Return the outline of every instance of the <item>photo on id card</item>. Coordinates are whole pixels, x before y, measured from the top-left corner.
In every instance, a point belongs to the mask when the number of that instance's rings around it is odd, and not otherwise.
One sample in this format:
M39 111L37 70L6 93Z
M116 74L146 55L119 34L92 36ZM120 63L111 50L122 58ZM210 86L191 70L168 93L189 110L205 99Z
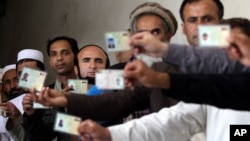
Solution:
M105 41L107 49L107 51L111 52L120 51L125 51L130 50L129 41L129 32L127 31L122 31L120 32L109 32L105 33Z
M79 117L74 116L59 112L57 112L55 121L54 126L54 131L62 132L65 133L74 135L78 135L78 133L77 129L80 124L81 120L81 118Z
M35 90L39 92L40 91L41 91L44 85L45 80L47 75L47 72L37 70L25 67L24 67L21 74L19 81L18 86L21 87L29 89L35 88Z
M229 38L230 34L230 26L228 25L200 25L198 28L199 41L199 45L202 47L227 47L229 44L227 40Z

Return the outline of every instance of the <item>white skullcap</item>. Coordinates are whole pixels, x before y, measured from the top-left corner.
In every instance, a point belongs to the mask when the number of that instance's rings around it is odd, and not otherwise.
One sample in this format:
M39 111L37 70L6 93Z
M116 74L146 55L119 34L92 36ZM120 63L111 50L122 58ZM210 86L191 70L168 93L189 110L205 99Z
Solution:
M0 83L2 83L2 68L0 68Z
M3 78L6 72L13 69L16 69L16 64L10 64L12 65L8 65L3 68L2 73L2 78Z
M43 53L41 51L32 49L24 49L20 51L19 51L17 59L17 62L24 59L33 59L39 61L43 63L44 62L43 59Z

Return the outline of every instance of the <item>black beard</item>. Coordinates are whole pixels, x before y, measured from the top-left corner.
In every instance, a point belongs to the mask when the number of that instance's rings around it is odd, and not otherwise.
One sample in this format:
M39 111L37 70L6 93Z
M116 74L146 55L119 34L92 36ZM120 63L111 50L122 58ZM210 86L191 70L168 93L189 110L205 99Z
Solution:
M25 89L19 88L12 88L8 94L6 94L7 99L10 100L15 98L21 95L22 94L26 93L28 91L23 90Z

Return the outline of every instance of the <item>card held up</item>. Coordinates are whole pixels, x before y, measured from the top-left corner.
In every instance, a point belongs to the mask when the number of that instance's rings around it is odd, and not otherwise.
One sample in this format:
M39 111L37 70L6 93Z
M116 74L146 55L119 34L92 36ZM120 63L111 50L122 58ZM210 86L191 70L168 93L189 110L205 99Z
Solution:
M125 88L125 84L123 74L123 70L116 70L109 69L105 70L101 70L101 71L96 73L96 78L95 76L96 82L96 86L100 89L115 89L120 90Z
M47 72L37 70L25 67L26 68L23 68L20 78L18 86L21 87L30 89L35 88L37 92L41 91L44 85L45 80L47 75Z
M65 133L74 135L78 135L78 133L77 129L80 124L81 120L81 118L79 117L74 116L65 114L60 112L57 112L54 126L54 130L56 131Z
M198 27L199 41L199 45L202 47L225 47L229 46L229 42L228 44L227 39L230 35L230 26L228 25L201 25Z
M68 79L68 87L70 87L73 89L69 92L73 93L78 94L87 94L88 88L88 82L87 80L73 79Z
M120 32L109 32L105 33L105 41L107 49L109 52L124 51L130 50L129 41L129 32L127 31L122 31Z

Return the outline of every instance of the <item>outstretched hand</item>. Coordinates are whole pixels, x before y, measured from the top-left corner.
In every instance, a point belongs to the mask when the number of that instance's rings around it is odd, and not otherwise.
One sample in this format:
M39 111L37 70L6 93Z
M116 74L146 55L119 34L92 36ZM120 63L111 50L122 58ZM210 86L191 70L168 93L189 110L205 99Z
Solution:
M86 120L82 122L78 128L79 135L81 140L86 141L110 141L112 140L111 137L109 130L107 128L103 127L97 123L91 120Z

